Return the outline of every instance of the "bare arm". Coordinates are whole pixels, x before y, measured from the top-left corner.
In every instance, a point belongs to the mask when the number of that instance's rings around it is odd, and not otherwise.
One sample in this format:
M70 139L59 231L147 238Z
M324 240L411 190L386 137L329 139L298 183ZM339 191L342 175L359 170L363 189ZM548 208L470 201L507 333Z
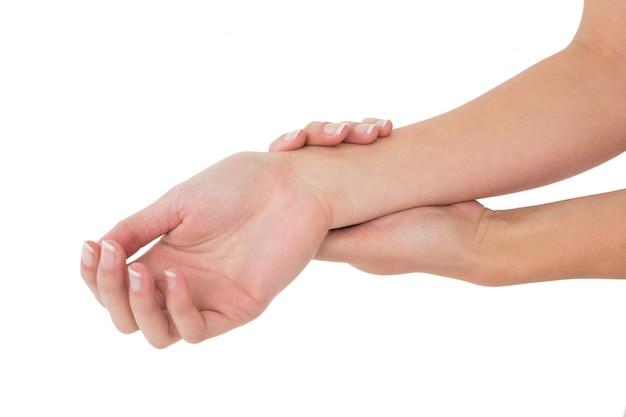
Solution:
M622 216L626 208L626 190L529 207L494 212L473 201L444 206L415 208L385 216L360 225L331 231L317 252L317 259L348 263L364 271L380 275L422 272L459 279L481 285L496 286L575 278L626 278L626 217Z
M626 218L623 214L626 209L626 189L615 192L591 196L538 206L496 212L489 216L484 216L477 241L470 260L467 264L467 274L464 278L473 282L489 285L505 285L530 282L575 278L626 278Z
M533 187L575 174L622 152L626 146L626 41L622 22L626 12L626 4L618 0L588 0L581 30L569 47L470 103L442 116L400 129L389 138L368 146L342 145L335 149L308 147L297 152L241 154L223 160L166 193L152 205L117 224L100 242L85 242L80 272L98 300L108 309L115 324L123 333L141 329L152 344L161 348L181 339L196 343L254 319L285 286L289 284L316 253L329 229L359 223L398 211L424 205L446 204ZM161 235L161 239L127 268L126 258Z
M327 204L333 227L340 227L369 220L391 212L426 205L446 204L529 189L575 175L611 158L626 150L626 25L621 24L626 14L626 4L613 0L587 1L580 29L569 46L480 97L446 114L395 130L390 137L365 147L341 146L334 149L310 147L286 155L294 167L317 188Z

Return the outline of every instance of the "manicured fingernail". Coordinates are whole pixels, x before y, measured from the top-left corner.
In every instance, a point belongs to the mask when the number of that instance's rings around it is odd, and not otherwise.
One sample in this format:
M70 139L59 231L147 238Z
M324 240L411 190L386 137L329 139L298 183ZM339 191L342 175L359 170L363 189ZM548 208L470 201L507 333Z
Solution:
M130 287L133 292L139 292L141 288L142 284L142 274L136 271L129 267L128 269L129 275L129 281Z
M84 266L88 267L92 267L94 265L95 259L95 254L93 249L85 242L82 244L81 260Z
M379 120L374 124L380 128L382 128L389 122L388 118L387 120Z
M297 130L286 134L283 139L285 141L290 142L288 141L293 141L298 135L301 131L302 130Z
M376 126L375 124L356 124L358 125L354 126L354 131L357 133L361 134L370 135Z
M113 267L115 262L115 254L116 250L114 246L104 240L101 244L102 247L100 259L100 263L103 268L109 269Z
M327 123L327 124L323 126L323 132L330 135L337 136L341 134L348 124L344 123Z
M175 290L177 287L177 281L176 283L177 276L175 272L169 270L165 270L167 271L164 271L166 277L168 290Z

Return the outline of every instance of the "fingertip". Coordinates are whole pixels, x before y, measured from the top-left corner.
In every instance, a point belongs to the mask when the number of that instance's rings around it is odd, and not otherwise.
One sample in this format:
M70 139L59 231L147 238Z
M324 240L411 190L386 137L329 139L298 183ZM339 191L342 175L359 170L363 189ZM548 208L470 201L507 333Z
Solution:
M364 118L361 123L374 124L378 129L378 137L385 137L390 135L393 129L393 125L392 121L388 119L372 118Z
M350 135L350 124L346 122L337 123L335 122L317 122L314 124L310 124L307 128L305 140L305 145L318 146L334 146L343 142Z
M166 293L166 304L168 304L168 308L171 308L175 310L180 310L181 305L186 308L193 303L191 295L186 278L180 271L171 268L165 270L164 273L165 280L163 289Z
M142 290L143 286L143 274L131 266L128 267L129 286L132 293L138 293Z
M291 142L295 140L302 132L302 129L298 129L298 130L293 131L286 134L282 137L283 142Z
M378 128L378 137L385 137L390 135L393 129L393 125L392 121L388 119L384 120L380 119L382 120L379 120L375 123Z
M133 294L148 294L153 292L156 288L156 281L148 267L140 262L134 262L127 267L128 275L128 281L130 292Z
M136 262L128 266L128 273L129 297L130 305L137 329L140 329L150 344L156 348L161 349L170 345L179 339L174 326L170 325L169 317L167 311L164 311L165 304L162 300L161 292L156 285L157 283L149 269L143 264Z
M171 291L175 291L179 288L178 275L175 271L174 271L170 269L164 271L164 274L166 278L167 290L171 292Z
M270 144L269 151L274 152L289 151L299 149L303 147L306 141L306 133L301 129L300 129L281 136Z
M331 139L340 138L344 138L348 131L348 123L344 122L339 123L325 123L322 127L322 131L327 137Z
M378 136L378 128L375 124L367 123L354 123L350 125L349 133L343 141L343 142L347 143L356 144L369 144L376 140Z
M92 241L84 241L82 244L81 255L80 270L81 276L88 287L96 299L98 303L104 307L97 284L97 268L99 261L100 248L98 244Z
M202 314L195 305L192 298L185 278L178 270L168 269L164 271L166 281L166 299L167 309L174 326L177 330L179 337L189 343L195 344L206 340L209 336L207 324Z
M349 133L349 124L345 122L338 123L332 122L317 121L311 122L303 129L304 133L297 139L303 141L300 147L305 145L310 146L333 146L342 142Z
M365 136L369 137L373 135L375 132L377 135L377 128L376 124L366 123L356 123L358 124L354 124L351 128L352 133L356 134L360 136Z
M126 255L123 247L118 243L112 240L104 240L100 242L100 250L99 263L101 270L109 271L118 270L120 266L125 265Z
M98 246L96 243L89 241L85 241L82 243L81 258L81 262L83 267L90 269L97 265L97 260L99 251L100 251Z
M277 152L281 150L280 147L281 138L279 138L271 142L268 148L268 152Z

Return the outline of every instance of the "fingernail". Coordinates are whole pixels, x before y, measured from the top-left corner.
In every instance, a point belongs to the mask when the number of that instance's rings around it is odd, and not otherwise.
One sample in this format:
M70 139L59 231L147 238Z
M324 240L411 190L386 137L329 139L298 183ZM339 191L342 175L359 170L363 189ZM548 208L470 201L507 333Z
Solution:
M129 267L128 269L129 275L129 281L130 287L133 292L139 292L141 288L142 284L142 274L136 271Z
M167 271L164 271L166 277L167 285L168 290L174 290L177 288L177 284L176 280L177 276L175 272L169 270L165 270Z
M374 124L380 128L382 128L390 121L387 119L385 120L379 120Z
M114 246L104 240L101 245L102 247L100 259L100 263L103 268L109 269L113 267L115 262L115 254L116 250Z
M341 134L347 125L346 123L327 123L327 124L323 126L323 132L330 135L337 136Z
M296 130L294 131L289 133L284 136L283 140L289 142L289 141L293 141L298 135L301 131L302 130Z
M375 124L357 124L354 128L355 133L370 135L376 126Z
M82 246L81 259L82 262L84 266L88 267L92 267L93 266L95 261L95 256L94 251L85 241Z

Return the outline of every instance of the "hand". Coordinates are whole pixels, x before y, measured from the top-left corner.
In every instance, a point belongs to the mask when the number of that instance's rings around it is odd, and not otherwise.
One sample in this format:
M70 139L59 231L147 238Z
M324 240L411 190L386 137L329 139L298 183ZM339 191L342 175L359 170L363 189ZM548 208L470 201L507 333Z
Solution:
M165 347L182 338L193 343L218 335L254 319L264 310L273 298L293 280L313 257L329 228L328 212L313 191L304 184L280 155L243 153L227 158L171 190L150 206L117 224L100 242L85 242L80 271L96 298L107 308L116 327L125 334L141 328L148 341L156 347ZM127 268L126 259L159 236L159 241Z
M366 118L361 123L353 122L330 123L328 122L312 122L303 129L298 130L282 135L270 144L269 151L286 151L299 149L306 145L333 146L341 143L368 144L373 142L379 138L389 136L393 128L391 121L387 120L372 118Z
M447 206L429 207L420 207L392 214L358 225L330 231L317 253L316 259L328 261L344 262L366 272L383 275L422 272L462 279L475 282L471 272L474 258L490 217L493 212L474 200Z

